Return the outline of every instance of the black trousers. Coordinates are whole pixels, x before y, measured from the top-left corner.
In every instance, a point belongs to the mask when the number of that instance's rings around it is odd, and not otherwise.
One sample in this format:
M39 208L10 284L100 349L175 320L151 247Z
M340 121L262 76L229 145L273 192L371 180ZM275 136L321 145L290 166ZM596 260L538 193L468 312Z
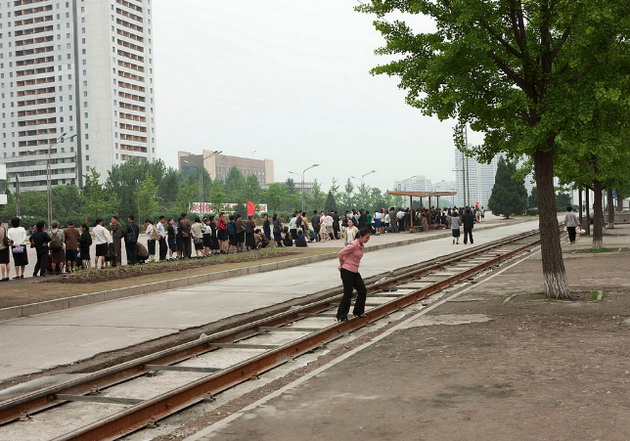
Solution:
M467 244L468 238L470 239L470 243L473 244L473 240L472 229L473 228L469 229L465 227L464 228L464 244Z
M48 263L48 257L49 251L48 247L43 247L36 250L37 255L37 259L35 267L33 272L33 276L37 276L38 271L42 277L44 275L47 269Z
M159 241L159 260L165 260L166 258L168 247L166 241L166 240L163 236Z
M366 300L367 290L360 273L355 273L342 268L340 274L342 280L344 293L338 308L337 315L336 314L337 319L342 319L347 316L350 309L351 302L353 293L353 289L356 289L358 294L354 305L353 312L354 316L364 314Z
M575 242L576 238L576 227L567 227L568 237L569 235L569 240L571 243Z
M133 265L137 264L137 249L136 242L131 242L127 241L125 242L125 246L127 257L128 263Z

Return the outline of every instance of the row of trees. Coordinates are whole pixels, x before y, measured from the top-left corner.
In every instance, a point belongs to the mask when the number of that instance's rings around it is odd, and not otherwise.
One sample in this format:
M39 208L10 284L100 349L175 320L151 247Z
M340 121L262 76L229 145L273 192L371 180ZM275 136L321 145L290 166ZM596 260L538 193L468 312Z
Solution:
M455 140L462 151L466 151L465 130L467 126L485 135L483 143L471 152L481 160L489 160L500 152L514 162L524 162L534 169L540 212L541 251L546 295L553 298L569 298L570 293L563 260L555 207L554 175L561 179L561 184L592 188L595 194L593 239L595 247L601 246L603 222L601 195L604 188L620 188L628 183L626 168L630 160L629 138L630 102L630 54L629 50L630 4L627 0L581 0L561 1L539 0L456 1L436 0L370 0L357 7L359 11L376 15L375 27L385 37L385 45L376 51L392 61L373 69L372 73L400 77L399 87L408 91L406 102L428 115L456 119ZM436 25L433 32L419 33L403 18L418 15L426 16Z
M507 218L511 216L525 213L537 215L539 203L537 187L533 187L531 194L527 192L524 179L518 171L516 165L500 157L497 168L494 185L488 203L488 208L496 215L501 215ZM557 190L556 197L555 212L565 211L568 206L571 205L571 194Z
M292 178L283 183L270 184L268 189L262 189L257 179L253 176L245 177L235 166L230 170L225 181L211 179L206 170L199 170L184 174L177 170L166 166L162 160L151 162L133 160L121 165L114 165L103 185L100 174L93 169L86 175L83 189L73 185L54 186L52 193L52 203L53 217L62 221L72 220L76 223L97 218L107 218L112 215L126 216L133 213L139 220L154 219L160 215L175 217L189 210L191 202L203 201L218 205L236 202L238 212L245 213L245 202L266 203L270 212L285 215L302 207L302 196ZM328 193L323 191L320 183L315 180L312 189L304 195L305 207L309 210L332 210L365 209L372 210L394 206L401 206L403 201L400 196L393 196L364 184L356 186L348 178L343 188L334 180ZM7 220L15 215L19 206L20 213L27 221L47 218L46 192L21 191L18 202L14 194L8 193L8 204L0 208L0 218Z

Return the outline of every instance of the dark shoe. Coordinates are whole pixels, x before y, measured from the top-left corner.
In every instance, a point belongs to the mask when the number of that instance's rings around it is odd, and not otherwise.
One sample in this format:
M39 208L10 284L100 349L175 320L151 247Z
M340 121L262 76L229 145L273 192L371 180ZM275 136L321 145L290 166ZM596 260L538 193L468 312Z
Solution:
M37 273L33 273L32 277L37 277Z
M345 316L341 318L337 317L337 321L340 322L344 322L348 321L348 317L346 316Z
M367 316L364 314L353 314L355 318L364 318Z
M42 274L42 275L39 276L41 277L46 277L46 274Z

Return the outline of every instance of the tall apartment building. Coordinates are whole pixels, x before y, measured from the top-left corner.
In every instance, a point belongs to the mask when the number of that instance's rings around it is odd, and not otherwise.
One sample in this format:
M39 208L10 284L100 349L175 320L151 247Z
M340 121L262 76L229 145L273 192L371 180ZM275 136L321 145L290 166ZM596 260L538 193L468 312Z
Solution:
M236 167L246 178L250 176L256 177L260 184L269 184L274 182L274 164L273 160L267 159L262 160L250 158L246 158L221 154L214 154L213 151L204 149L201 154L194 154L187 152L179 151L178 155L179 169L184 173L194 170L198 170L202 165L205 168L212 179L225 180L231 167Z
M433 186L430 180L421 175L417 175L410 178L399 181L395 181L394 185L395 191L425 192L429 192L434 191Z
M488 164L479 163L476 159L468 157L458 150L455 150L455 158L456 188L455 205L460 206L466 205L471 206L478 204L487 208L488 201L491 195L495 180L499 155L498 155Z
M19 175L21 189L26 190L42 190L46 188L49 162L52 185L83 184L83 177L93 166L104 180L112 166L134 158L151 161L155 155L155 130L151 8L151 0L0 0L0 100L2 117L0 161L6 163L9 175Z

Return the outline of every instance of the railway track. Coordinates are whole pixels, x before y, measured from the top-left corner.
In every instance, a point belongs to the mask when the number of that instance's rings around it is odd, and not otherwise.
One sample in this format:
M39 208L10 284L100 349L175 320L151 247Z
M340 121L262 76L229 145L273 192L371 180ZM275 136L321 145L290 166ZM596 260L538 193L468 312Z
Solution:
M333 320L342 289L332 297L222 332L109 368L76 377L65 382L0 402L0 440L4 440L3 432L12 436L5 439L35 440L103 440L116 439L147 426L244 381L254 378L271 369L331 341L491 268L512 257L538 245L539 237L537 230L499 240L383 275L368 285L368 300L365 317L338 323Z

